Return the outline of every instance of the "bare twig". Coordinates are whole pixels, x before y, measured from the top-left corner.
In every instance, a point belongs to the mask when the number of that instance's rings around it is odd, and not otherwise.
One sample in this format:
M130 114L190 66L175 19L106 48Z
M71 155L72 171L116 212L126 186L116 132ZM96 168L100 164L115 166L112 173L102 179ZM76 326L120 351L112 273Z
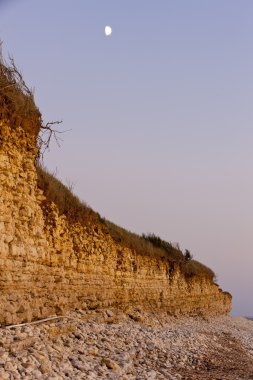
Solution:
M34 91L27 86L24 80L21 72L16 65L13 57L9 56L9 61L7 64L3 58L2 49L2 43L0 39L0 98L1 110L0 117L5 117L9 120L11 127L22 127L27 131L33 134L37 139L37 144L38 150L37 159L43 158L45 151L49 149L49 145L53 139L59 147L61 139L59 136L67 131L60 131L55 127L62 123L62 121L51 121L45 124L42 119L40 112L34 101Z
M50 144L52 140L53 139L60 148L60 141L62 141L62 139L58 136L64 133L70 131L68 130L60 131L54 128L53 126L58 125L62 123L62 119L61 121L55 121L49 122L43 125L42 123L41 127L41 131L38 137L39 158L43 159L45 151L49 149Z

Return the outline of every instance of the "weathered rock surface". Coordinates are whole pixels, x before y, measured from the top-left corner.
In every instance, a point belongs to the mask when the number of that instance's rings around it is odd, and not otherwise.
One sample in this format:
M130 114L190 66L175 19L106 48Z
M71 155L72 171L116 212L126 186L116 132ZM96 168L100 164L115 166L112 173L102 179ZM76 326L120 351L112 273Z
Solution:
M60 314L75 308L79 309L117 306L125 310L129 305L138 305L145 309L162 309L173 315L178 314L206 315L225 314L231 309L231 297L228 293L222 292L216 284L205 278L194 277L187 281L176 266L172 271L168 262L158 257L141 256L117 243L97 225L90 224L83 226L78 223L70 225L65 216L59 214L57 207L53 203L48 207L47 214L43 213L41 204L45 198L42 192L37 185L37 176L34 162L37 150L33 135L29 136L20 128L12 129L0 121L0 324L9 324L42 318L55 314Z

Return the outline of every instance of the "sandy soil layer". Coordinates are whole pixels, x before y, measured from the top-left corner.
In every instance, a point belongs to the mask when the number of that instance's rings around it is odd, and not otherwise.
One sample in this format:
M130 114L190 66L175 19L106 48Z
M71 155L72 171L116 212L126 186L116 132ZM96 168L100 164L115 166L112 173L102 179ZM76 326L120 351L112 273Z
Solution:
M253 379L253 322L243 318L229 317L223 317L213 318L209 320L197 317L172 318L164 315L154 313L148 315L138 310L129 310L124 313L113 310L85 311L80 310L71 313L63 318L32 325L9 328L4 327L0 328L0 379L45 379L49 380L74 379L82 379L91 380L98 379L145 380L178 380L182 379L189 380L247 380Z

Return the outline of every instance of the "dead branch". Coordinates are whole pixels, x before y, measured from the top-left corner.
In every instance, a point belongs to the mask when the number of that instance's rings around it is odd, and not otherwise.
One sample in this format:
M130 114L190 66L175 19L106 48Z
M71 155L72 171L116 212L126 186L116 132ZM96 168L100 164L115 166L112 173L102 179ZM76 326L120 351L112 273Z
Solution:
M51 141L54 140L59 147L60 145L60 134L67 132L58 130L57 127L63 121L51 121L45 124L41 118L41 114L34 101L34 91L27 86L24 80L21 72L16 65L13 57L9 56L9 63L5 62L2 51L2 43L0 39L0 104L1 108L0 117L5 117L9 120L12 127L22 127L28 132L33 134L37 139L37 146L38 148L37 159L43 158L44 154L49 148Z
M59 148L60 146L60 141L63 141L60 137L60 135L69 131L69 130L60 131L60 130L54 128L55 125L58 125L62 123L62 119L61 121L52 121L41 125L40 132L37 142L39 150L38 158L40 158L43 160L45 152L49 149L51 141L54 140L56 143Z
M10 72L13 76L14 80L19 86L25 94L33 99L34 97L34 95L31 89L29 89L24 80L22 74L16 65L13 57L9 56L10 66L9 68Z

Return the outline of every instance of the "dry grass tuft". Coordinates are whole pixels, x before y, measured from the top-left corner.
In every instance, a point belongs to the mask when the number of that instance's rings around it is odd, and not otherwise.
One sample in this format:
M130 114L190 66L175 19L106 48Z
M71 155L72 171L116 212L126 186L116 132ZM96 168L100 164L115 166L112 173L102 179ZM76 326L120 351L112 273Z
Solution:
M0 120L8 121L11 127L21 127L30 134L37 136L39 132L41 124L41 115L39 110L35 104L33 94L30 89L26 85L22 76L16 66L13 59L10 57L10 63L8 66L3 58L1 51L0 54ZM1 49L1 42L0 47Z
M164 250L154 246L152 243L146 240L142 237L119 226L105 219L103 221L108 230L109 233L115 242L127 247L132 250L141 255L155 256L162 257L169 257Z
M100 218L99 214L95 212L75 195L73 193L72 189L64 184L52 174L47 171L41 164L37 164L37 177L38 187L43 190L44 194L47 199L47 202L54 202L57 206L59 210L60 215L66 215L67 219L71 224L79 222L82 224L86 224L90 222L98 222Z
M181 270L184 274L186 278L191 278L196 276L200 277L204 277L209 279L212 281L214 281L216 277L214 272L208 267L201 263L195 260L190 260L186 262L181 266Z

